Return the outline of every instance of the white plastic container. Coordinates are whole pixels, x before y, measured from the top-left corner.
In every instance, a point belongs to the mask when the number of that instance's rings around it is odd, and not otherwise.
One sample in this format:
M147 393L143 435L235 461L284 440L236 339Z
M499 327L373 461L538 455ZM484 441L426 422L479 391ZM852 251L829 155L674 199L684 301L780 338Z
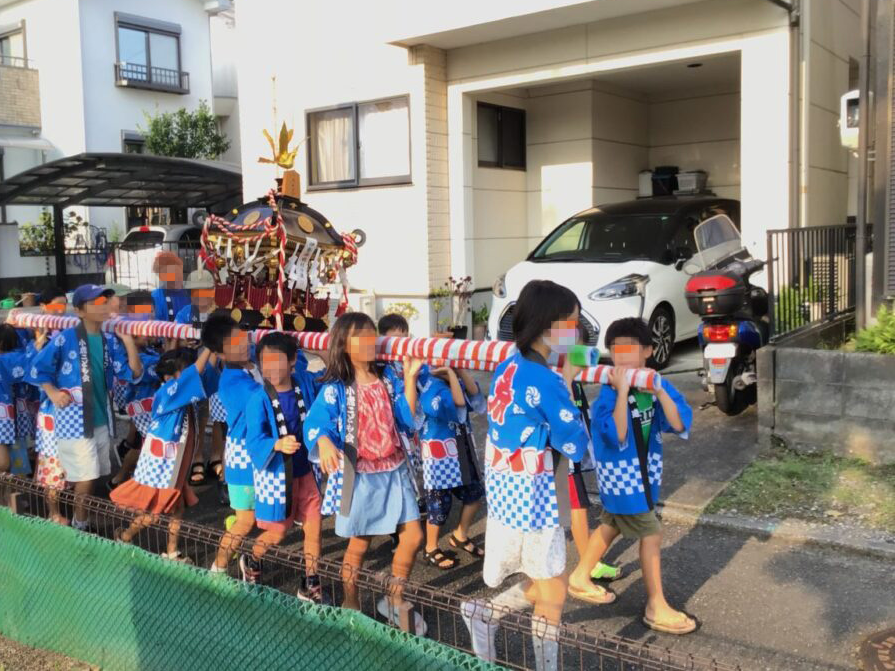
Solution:
M705 190L707 179L707 172L700 170L679 172L677 176L678 182L678 188L676 193L699 193Z
M651 197L653 194L652 175L652 171L648 170L644 170L639 173L639 197Z

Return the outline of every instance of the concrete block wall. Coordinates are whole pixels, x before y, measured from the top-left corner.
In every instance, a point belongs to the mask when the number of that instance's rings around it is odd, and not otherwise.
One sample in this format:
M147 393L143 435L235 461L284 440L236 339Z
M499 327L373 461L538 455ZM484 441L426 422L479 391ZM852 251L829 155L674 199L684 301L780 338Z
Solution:
M772 434L781 438L794 449L804 451L829 450L840 456L857 457L875 463L895 464L895 356L783 347L761 350L759 357L759 428L765 438Z
M36 128L40 128L41 124L39 84L39 75L37 70L13 67L0 66L0 125L22 126Z

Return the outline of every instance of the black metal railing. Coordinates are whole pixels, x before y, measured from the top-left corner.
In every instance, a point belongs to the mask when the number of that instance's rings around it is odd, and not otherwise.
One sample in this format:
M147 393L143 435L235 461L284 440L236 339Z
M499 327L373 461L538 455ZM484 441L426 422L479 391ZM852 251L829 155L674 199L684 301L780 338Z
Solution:
M115 78L117 85L122 86L168 91L180 93L189 93L189 73L182 71L134 63L119 62L114 64L115 70Z
M184 276L196 269L200 247L200 242L119 242L109 244L106 268L106 282L125 285L134 289L152 289L158 285L157 276L152 270L152 264L156 254L160 251L171 251L184 261Z
M340 539L336 544L324 544L321 557L316 560L316 572L322 583L325 601L332 604L341 604L344 580L357 585L361 612L377 620L377 602L399 589L426 621L428 638L472 654L472 645L460 611L472 597L444 589L392 577L389 573L347 568L341 562L343 546ZM738 671L741 667L653 644L627 639L581 624L562 624L557 633L559 645L558 670L599 669L605 671ZM77 496L70 490L50 490L23 478L0 474L0 492L11 493L10 506L17 514L41 517L48 516L49 502L65 515L76 501L85 505L94 532L105 538L113 538L115 529L127 526L139 512L120 508L106 500L90 496ZM535 657L531 644L533 616L529 613L506 610L493 605L491 615L499 625L492 652L497 663L513 669L535 669ZM306 559L303 552L283 547L272 547L264 555L264 584L294 596L305 574ZM196 566L208 568L214 559L223 534L221 530L185 520L179 529L179 548ZM166 552L169 517L159 515L133 539L135 544L152 553ZM255 539L245 539L235 552L247 554L251 552Z
M817 226L767 231L767 243L769 311L772 339L848 314L855 309L855 297L856 225ZM872 229L868 226L866 253L870 248Z

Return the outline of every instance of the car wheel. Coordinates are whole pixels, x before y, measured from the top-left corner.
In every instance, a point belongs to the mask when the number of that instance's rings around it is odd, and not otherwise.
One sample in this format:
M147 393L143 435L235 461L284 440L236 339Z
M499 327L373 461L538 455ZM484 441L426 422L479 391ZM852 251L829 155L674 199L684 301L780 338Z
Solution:
M653 341L653 353L647 364L656 370L660 370L666 367L670 361L675 339L673 314L670 309L660 306L652 314L648 323Z

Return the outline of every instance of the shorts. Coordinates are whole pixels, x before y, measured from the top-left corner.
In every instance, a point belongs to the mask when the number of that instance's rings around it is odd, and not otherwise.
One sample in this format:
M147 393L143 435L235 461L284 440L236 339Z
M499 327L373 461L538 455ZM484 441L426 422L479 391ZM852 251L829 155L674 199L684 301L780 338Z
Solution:
M254 510L255 506L254 501L254 487L250 485L240 485L228 484L228 491L231 508L236 511L243 511Z
M57 489L64 489L66 485L66 475L55 455L50 455L38 454L37 465L35 471L35 482L42 486Z
M291 490L292 496L291 514L287 519L274 522L257 520L257 526L263 530L279 531L284 533L290 529L296 520L303 524L315 520L319 523L322 518L320 511L321 503L322 502L313 473L309 472L304 475L293 479Z
M601 523L612 527L619 531L624 538L633 539L639 539L661 533L661 523L654 511L630 515L610 513L604 509L601 513L600 518Z
M566 563L566 545L565 532L562 527L552 527L534 531L523 531L508 526L496 519L489 517L486 522L485 553L483 572L484 582L490 587L497 587L510 575L521 573L534 580L542 580L556 577L564 574Z
M428 514L427 523L437 526L444 526L450 514L454 496L466 505L478 502L484 495L484 488L478 480L452 488L427 490L425 494L426 509Z
M110 450L111 444L108 426L95 426L93 438L62 439L57 437L57 445L58 457L61 467L65 471L68 482L78 482L95 480L111 473Z

